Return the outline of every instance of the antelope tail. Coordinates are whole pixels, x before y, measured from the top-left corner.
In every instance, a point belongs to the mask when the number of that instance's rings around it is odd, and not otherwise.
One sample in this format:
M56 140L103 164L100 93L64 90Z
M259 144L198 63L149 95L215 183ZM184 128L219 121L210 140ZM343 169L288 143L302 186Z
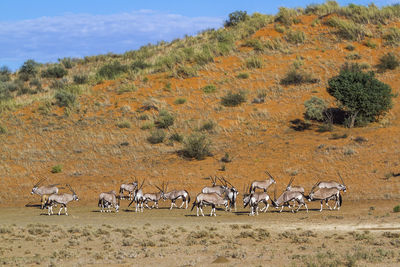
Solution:
M188 194L187 203L189 204L191 199L189 194L186 190L184 191Z
M343 199L342 201L342 196L339 192L339 207L343 206L342 205Z
M192 212L193 210L196 205L196 199L193 203L191 210Z

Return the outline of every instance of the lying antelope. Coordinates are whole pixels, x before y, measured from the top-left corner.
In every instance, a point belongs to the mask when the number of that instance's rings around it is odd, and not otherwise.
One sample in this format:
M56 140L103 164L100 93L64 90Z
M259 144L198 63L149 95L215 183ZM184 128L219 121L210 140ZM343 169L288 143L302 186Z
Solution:
M163 200L166 201L167 199L171 200L171 205L170 210L172 210L173 206L177 207L176 203L175 205L176 200L181 199L182 199L182 203L180 207L178 208L182 208L182 207L185 203L186 205L185 209L187 209L190 202L190 197L189 193L185 190L172 190L172 191L165 193L162 196ZM167 184L164 191L167 191L168 182Z
M134 196L133 199L128 206L129 207L134 201L135 203L135 212L139 212L138 211L139 208L139 211L143 212L143 203L144 201L142 188L144 184L145 180L144 179L142 183L138 188L137 186L134 192Z
M48 210L48 215L53 214L53 210L52 209L56 204L60 204L61 206L60 211L59 209L58 215L60 215L62 209L64 208L65 210L65 215L68 215L67 211L67 207L66 205L70 202L74 200L77 201L79 200L78 197L69 184L67 184L67 186L70 190L73 193L71 194L64 193L62 194L54 194L50 195L47 202Z
M215 207L220 205L224 205L227 210L228 205L228 201L225 196L225 198L216 193L199 193L196 197L195 202L194 200L193 205L191 211L193 210L196 205L197 207L197 216L199 216L199 209L203 217L204 215L202 208L202 207L208 205L212 207L210 215L211 216L212 216L214 212L214 216L216 216Z
M136 189L138 185L137 181L134 182L125 184L121 184L119 192L120 193L120 197L121 199L125 199L125 196L123 195L125 191L128 192L128 199L131 201L134 193L135 188Z
M114 207L116 212L120 211L119 210L120 202L120 197L118 197L117 198L116 193L113 189L113 191L105 192L101 193L99 196L98 206L101 208L100 212L106 212L111 212L111 207ZM106 211L104 209L104 208L108 208L108 210Z
M44 178L40 180L33 186L31 193L32 194L36 194L40 196L41 196L41 209L43 209L46 203L49 196L49 195L58 193L59 189L59 188L55 186L59 184L55 184L46 186L40 186L40 184L47 178Z
M272 184L276 184L276 182L275 180L270 173L266 170L265 173L268 174L269 177L270 178L263 181L253 181L250 187L250 191L249 193L255 192L256 188L261 189L265 192L267 192L267 190Z
M293 191L284 191L278 199L275 198L276 193L274 192L274 200L271 199L272 205L276 208L281 207L281 210L278 212L282 212L283 208L287 205L290 209L289 201L296 201L299 205L299 206L296 211L296 212L304 205L308 214L308 208L306 203L304 200L305 198L303 194L299 192ZM292 207L292 212L294 212L294 207Z
M327 206L332 210L328 203L329 200L335 200L335 205L333 209L336 209L337 206L339 211L342 204L342 198L340 192L341 191L336 188L321 188L314 192L310 193L310 194L308 198L309 201L319 201L320 199L321 203L320 212L322 211L323 207L323 201L325 201Z

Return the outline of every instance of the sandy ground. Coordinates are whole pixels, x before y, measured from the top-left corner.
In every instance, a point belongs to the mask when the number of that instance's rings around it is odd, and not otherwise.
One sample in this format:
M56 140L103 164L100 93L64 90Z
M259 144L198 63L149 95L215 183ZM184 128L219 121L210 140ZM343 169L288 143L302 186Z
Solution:
M172 212L164 204L157 210L146 210L142 213L136 213L127 207L127 201L123 202L120 213L100 213L95 206L82 206L78 203L71 204L68 211L70 216L47 215L46 211L33 207L0 209L0 239L3 245L0 250L0 264L9 265L48 265L75 266L90 265L99 266L107 264L118 266L160 265L165 266L207 266L213 263L217 266L235 266L245 264L252 266L283 265L304 266L335 266L374 265L397 266L400 261L400 214L391 211L400 201L389 200L381 201L346 202L340 211L325 210L319 213L319 203L311 203L309 214L304 210L294 214L289 211L279 213L274 209L254 217L249 217L246 210L240 208L234 213L217 210L217 217L196 217L196 211L174 209Z

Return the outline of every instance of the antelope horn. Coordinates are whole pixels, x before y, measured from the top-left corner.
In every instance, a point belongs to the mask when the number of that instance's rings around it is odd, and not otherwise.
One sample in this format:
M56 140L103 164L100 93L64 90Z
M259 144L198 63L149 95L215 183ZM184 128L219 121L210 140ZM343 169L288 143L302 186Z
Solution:
M143 181L140 187L139 186L139 190L142 188L145 182L145 179L143 179Z
M226 182L224 182L221 178L217 177L218 179L222 184L222 185L226 186L227 185Z
M291 186L291 185L295 178L293 177L292 177L287 187Z
M314 192L313 191L317 186L319 184L320 180L317 181L317 182L312 188L310 192Z
M340 174L339 170L338 172L337 172L343 184L344 186L345 184L341 175Z
M229 181L224 178L223 178L225 182L229 184L230 186L234 187Z
M276 193L277 189L275 185L274 190L274 203L276 200Z
M265 173L269 175L270 178L274 179L274 178L266 169Z
M158 189L158 190L163 191L161 188L156 185L152 185Z
M34 186L35 187L39 185L41 184L39 183L41 183L48 178L43 178L39 180Z
M75 192L69 184L66 184L66 185L70 190L72 193L76 195L76 193Z

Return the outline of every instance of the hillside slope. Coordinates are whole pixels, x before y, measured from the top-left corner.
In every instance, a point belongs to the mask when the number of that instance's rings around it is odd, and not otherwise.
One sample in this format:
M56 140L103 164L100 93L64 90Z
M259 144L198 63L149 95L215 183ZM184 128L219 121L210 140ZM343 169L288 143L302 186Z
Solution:
M242 192L243 186L254 180L262 180L266 169L277 178L277 192L283 190L291 177L295 177L294 184L303 185L307 192L317 180L339 180L337 172L341 174L349 188L345 200L400 198L400 179L393 174L400 173L400 108L398 97L394 98L393 108L376 123L350 129L336 123L331 131L321 132L322 123L304 120L304 102L314 96L325 99L333 107L337 106L334 100L326 91L328 79L336 75L344 62L357 62L374 71L380 57L390 52L400 55L399 45L389 45L384 36L391 29L400 27L398 17L386 19L385 24L364 23L360 24L367 34L348 38L338 34L338 28L330 26L329 19L338 18L348 21L343 14L293 11L288 17L295 23L277 19L285 10L274 18L260 15L252 16L262 22L252 34L240 34L248 28L240 25L240 32L233 29L223 29L215 31L232 33L232 46L225 52L212 52L206 63L199 65L197 60L181 60L168 67L156 63L171 50L193 48L194 55L205 46L198 48L194 38L202 38L208 42L213 30L199 36L147 48L150 56L142 60L159 67L126 71L112 79L91 78L105 64L116 61L127 65L137 61L137 51L133 53L134 62L126 55L106 55L75 62L66 79L71 85L73 75L87 74L90 80L79 87L76 103L71 107L59 106L54 98L54 80L41 77L44 90L34 95L22 95L14 98L15 107L2 113L1 124L6 130L0 137L0 188L0 205L23 205L38 198L28 195L35 181L44 176L48 183L70 183L82 201L92 203L99 192L118 189L120 184L137 178L155 184L169 180L169 188L185 188L195 195L204 185L211 184L205 177L212 175L224 176ZM191 160L181 156L182 143L167 139L176 132L185 138L194 132L203 132L211 142L212 155L202 160ZM167 110L175 119L173 125L163 131L167 134L163 143L151 144L147 139L155 129L160 110ZM294 85L282 85L281 80L293 65L317 78L319 82ZM390 85L395 94L399 94L400 68L375 74L379 80ZM236 107L221 106L221 98L231 91L236 92L245 91L246 102ZM266 96L263 103L252 103L253 98ZM227 152L232 162L220 162ZM62 170L58 173L51 172L55 165L60 165ZM208 85L215 85L214 93L203 88ZM155 191L148 184L144 191ZM222 43L210 43L212 48Z

